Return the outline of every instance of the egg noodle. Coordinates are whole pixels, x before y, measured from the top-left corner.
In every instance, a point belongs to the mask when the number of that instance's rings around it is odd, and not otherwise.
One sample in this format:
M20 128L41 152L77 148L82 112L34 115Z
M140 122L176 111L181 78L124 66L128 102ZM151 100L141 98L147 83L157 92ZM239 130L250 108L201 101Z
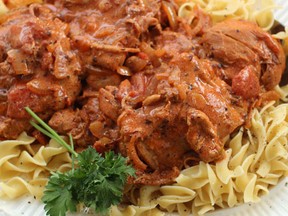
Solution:
M28 193L38 199L42 197L44 188L48 180L49 174L52 171L58 171L64 172L71 169L71 159L69 154L65 148L60 146L56 141L52 140L45 146L38 144L32 144L35 139L29 136L24 132L15 140L0 141L0 180L1 178L0 187L0 197L14 199Z
M0 15L4 14L5 13L10 9L17 8L19 7L28 5L32 3L42 3L42 0L6 0L4 4L3 0L0 0Z
M194 17L192 12L195 5L197 5L212 17L213 22L216 23L228 18L250 20L248 21L256 22L259 26L265 30L269 30L273 26L274 20L273 13L273 9L277 8L273 0L191 0L187 1L183 0L175 0L180 6L178 14L179 16L188 19L191 23Z
M218 208L232 207L243 203L259 201L262 195L269 193L269 187L277 184L282 177L288 175L288 103L288 86L282 87L277 86L275 90L281 95L281 102L273 101L261 108L252 110L251 127L247 129L243 127L225 139L226 158L215 165L201 162L197 165L185 168L175 180L174 185L138 187L134 186L127 186L125 194L133 204L128 206L115 206L111 208L111 215L163 215L167 212L177 212L181 215L197 214L201 215ZM30 194L40 200L50 172L58 170L64 172L71 169L71 159L67 151L52 140L45 146L33 143L35 139L23 133L15 140L0 141L0 198L14 199L25 194ZM257 22L259 26L266 30L270 29L274 22L273 11L277 6L270 0L258 1L256 8L256 0L194 0L186 1L178 0L179 8L179 16L193 22L193 7L197 5L210 15L214 23L221 21L227 18L242 19ZM6 5L0 0L0 15L12 8L40 1L34 0L9 0ZM277 33L274 37L288 41L288 28L285 32Z

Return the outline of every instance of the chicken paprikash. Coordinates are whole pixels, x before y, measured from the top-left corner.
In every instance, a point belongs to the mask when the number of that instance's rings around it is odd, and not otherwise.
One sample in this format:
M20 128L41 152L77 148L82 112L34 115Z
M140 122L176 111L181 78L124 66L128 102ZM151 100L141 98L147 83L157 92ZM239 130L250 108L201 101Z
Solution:
M159 185L172 182L186 163L213 162L224 159L224 138L244 124L248 127L251 110L279 97L273 89L280 81L285 65L285 56L280 43L255 24L247 21L229 20L213 25L210 17L202 12L198 7L193 8L195 18L191 26L176 15L177 7L173 1L147 0L97 0L92 1L70 0L48 0L43 4L35 4L11 11L1 18L0 38L0 139L15 139L22 131L27 131L41 143L45 144L47 138L31 127L29 123L30 117L23 108L28 106L60 134L71 134L79 150L91 145L100 153L112 150L128 157L129 161L137 169L137 177L129 181L134 184Z

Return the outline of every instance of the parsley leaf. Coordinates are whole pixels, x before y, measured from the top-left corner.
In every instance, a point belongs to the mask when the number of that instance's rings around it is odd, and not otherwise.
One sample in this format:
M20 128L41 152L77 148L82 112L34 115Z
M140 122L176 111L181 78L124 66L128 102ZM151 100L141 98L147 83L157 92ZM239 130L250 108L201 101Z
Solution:
M119 204L122 198L124 186L129 175L134 175L134 169L130 166L126 166L126 159L120 155L116 155L115 153L110 151L106 153L104 158L99 155L93 148L90 147L78 155L78 162L79 168L75 170L74 176L79 183L78 187L80 188L77 194L77 200L84 203L88 207L92 207L96 213L105 214L111 205L115 205Z
M73 186L71 182L71 172L68 172L64 174L57 172L58 173L53 173L50 177L49 181L44 192L44 196L43 196L42 200L45 205L44 208L48 215L59 216L65 216L67 211L74 212L76 212L76 200L73 199L73 197L71 189L73 189Z

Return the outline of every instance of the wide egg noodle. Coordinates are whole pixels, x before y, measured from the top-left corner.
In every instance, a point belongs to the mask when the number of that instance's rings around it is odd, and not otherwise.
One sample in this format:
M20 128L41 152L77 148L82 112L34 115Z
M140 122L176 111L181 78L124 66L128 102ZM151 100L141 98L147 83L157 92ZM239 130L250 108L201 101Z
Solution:
M2 15L6 13L6 11L7 13L9 9L7 7L4 3L3 0L0 0L0 15Z
M7 8L11 9L20 7L32 4L33 3L41 3L44 1L40 0L6 0L5 3L4 7L5 6ZM0 3L1 1L4 5L3 0L0 0ZM0 4L1 6L1 2Z
M256 3L255 0L212 0L208 1L202 0L189 0L182 5L182 1L176 0L180 6L178 11L178 15L188 20L188 23L191 23L193 20L193 9L196 4L201 8L207 13L211 16L213 23L216 23L230 18L237 19L242 19L251 21L256 22L259 26L265 30L269 30L273 26L274 20L273 13L273 9L276 9L277 7L272 0L263 0Z
M288 26L287 28L286 26L284 31L281 31L276 34L272 35L275 38L280 39L282 40L282 44L286 55L288 55Z
M187 206L183 205L183 203L186 203L191 201L195 198L196 194L197 193L193 190L186 187L180 186L174 185L176 186L170 185L172 186L161 186L160 191L163 195L158 198L157 202L160 206L160 207L164 208L168 210L168 212L173 212L176 208L180 212L186 212Z
M49 175L51 171L59 171L64 172L71 169L71 159L69 154L65 148L60 146L54 140L50 140L47 146L42 146L35 144L31 144L34 142L34 138L30 137L26 133L22 133L17 140L0 141L0 146L1 150L0 155L0 188L1 186L0 197L3 198L13 199L28 193L34 196L38 199L42 197L44 188L48 180Z
M116 206L112 206L110 210L110 215L118 216L125 215L129 216L130 215L147 215L164 216L165 212L162 211L157 208L156 208L158 204L156 199L155 198L155 192L159 194L159 186L144 186L139 189L139 190L133 186L129 188L130 192L138 193L137 194L138 199L135 199L133 204L126 207ZM141 197L141 199L138 198Z
M0 16L8 12L10 10L8 9L20 8L18 7L29 5L33 3L41 3L44 1L40 0L9 0L3 1L5 0L0 0Z
M271 29L274 23L274 21L273 10L279 8L279 6L275 5L274 1L272 0L256 0L256 4L252 4L250 7L248 6L249 13L249 17L248 20L256 22L260 27L267 31ZM254 1L250 1L250 3L252 2Z
M43 194L43 190L47 182L47 178L40 178L32 180L31 179L28 183L26 179L19 177L15 176L17 177L13 177L6 182L0 182L0 186L1 188L0 193L0 197L3 198L14 199L21 196L26 194L30 194L36 198L39 199L41 198Z

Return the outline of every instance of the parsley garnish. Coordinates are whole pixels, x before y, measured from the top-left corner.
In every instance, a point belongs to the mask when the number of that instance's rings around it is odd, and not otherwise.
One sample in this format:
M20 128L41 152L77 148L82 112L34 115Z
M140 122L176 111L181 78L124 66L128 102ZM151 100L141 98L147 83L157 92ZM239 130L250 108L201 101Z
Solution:
M51 216L65 216L67 211L76 212L77 208L77 204L82 203L87 207L90 207L94 209L96 213L107 214L110 206L119 204L122 198L124 186L128 177L129 176L135 176L135 171L131 166L126 164L126 160L123 156L118 155L111 151L107 152L103 158L94 148L90 147L78 154L74 150L72 136L69 134L71 146L65 142L57 133L35 114L30 108L26 107L26 110L41 126L32 121L29 122L37 129L66 148L72 155L73 160L72 165L72 170L65 173L53 172L44 191L44 195L42 199L46 213ZM77 164L77 168L74 169L74 159Z

